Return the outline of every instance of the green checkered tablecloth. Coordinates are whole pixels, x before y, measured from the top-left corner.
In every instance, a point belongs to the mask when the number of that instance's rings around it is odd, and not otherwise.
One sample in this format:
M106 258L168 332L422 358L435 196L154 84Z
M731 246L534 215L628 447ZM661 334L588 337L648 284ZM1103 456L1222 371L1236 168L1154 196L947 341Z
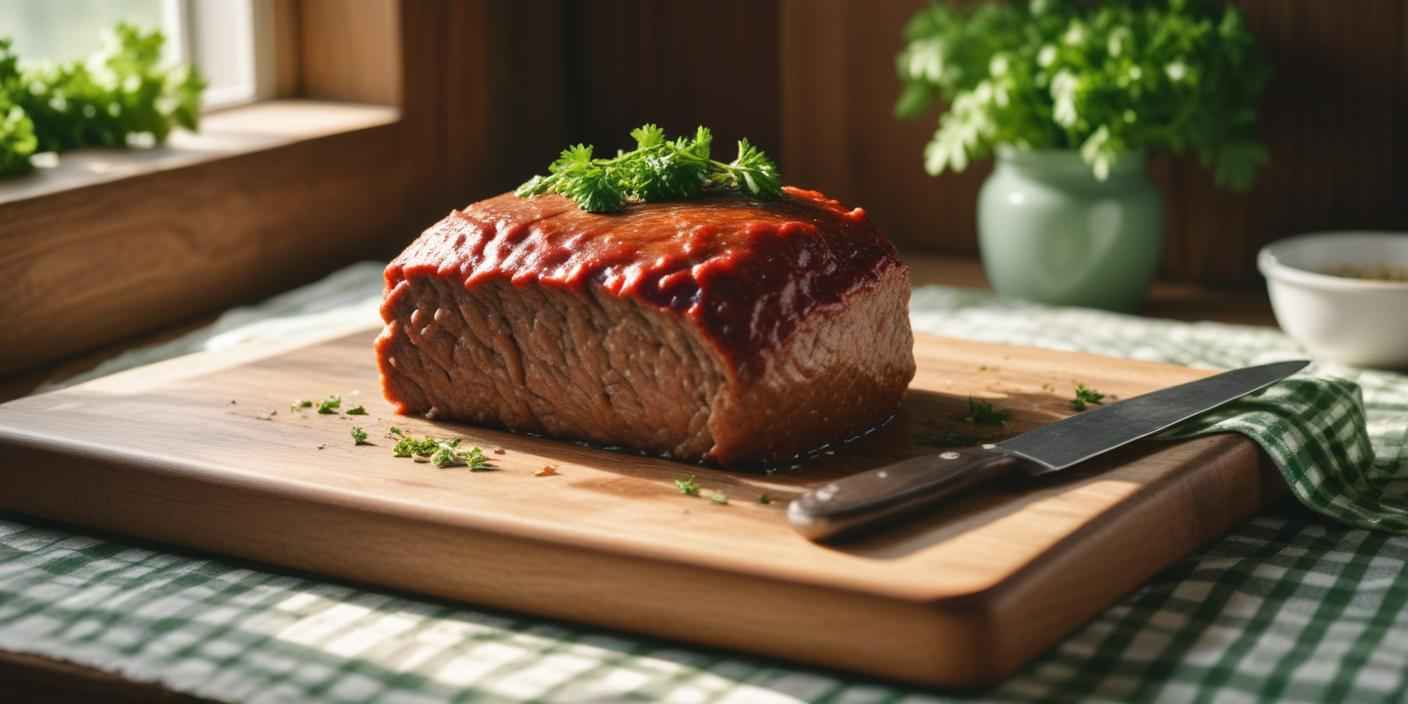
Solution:
M1295 382L1244 403L1235 415L1213 419L1223 429L1251 429L1295 470L1287 474L1298 495L1321 514L1292 503L1263 515L1157 576L996 688L968 693L924 692L841 674L428 600L45 526L14 516L0 516L0 649L54 656L215 699L234 701L431 702L435 701L932 702L955 700L1369 701L1408 700L1408 537L1359 526L1403 529L1408 475L1408 376L1321 366L1315 372L1348 382ZM1219 368L1285 359L1300 352L1276 331L1211 324L1184 324L1002 302L980 292L927 288L915 292L911 315L919 331ZM304 330L313 315L321 323L374 314L379 267L360 266L160 349L143 351L104 370L168 354ZM1286 407L1322 409L1284 419ZM322 310L329 299L345 304L338 313ZM1362 407L1367 416L1367 436L1357 421Z

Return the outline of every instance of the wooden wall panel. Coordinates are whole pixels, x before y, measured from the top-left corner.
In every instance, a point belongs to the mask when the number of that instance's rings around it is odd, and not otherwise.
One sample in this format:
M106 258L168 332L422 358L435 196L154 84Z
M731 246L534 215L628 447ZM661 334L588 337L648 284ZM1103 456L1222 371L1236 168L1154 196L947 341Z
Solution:
M1239 0L1277 70L1264 102L1264 133L1274 160L1253 191L1241 194L1217 190L1194 158L1158 158L1151 168L1168 199L1169 233L1164 278L1218 285L1257 285L1254 257L1261 244L1300 232L1349 227L1408 228L1408 167L1399 166L1408 156L1408 5L1404 0L1363 0L1349 9L1333 3ZM863 206L901 247L965 254L976 252L975 195L990 167L983 163L963 173L931 178L922 171L921 152L937 118L897 122L890 111L899 86L892 67L904 22L925 0L894 2L781 0L783 153L788 180L816 186Z
M568 102L572 107L571 130L575 140L597 145L600 154L631 145L627 131L644 122L653 121L672 132L692 132L697 124L707 125L715 132L715 158L731 159L737 138L746 137L775 156L781 151L779 9L776 2L749 0L720 0L716 2L598 0L566 3Z
M359 0L354 6L342 0L301 0L298 8L301 60L300 82L303 94L308 97L393 105L401 103L402 52L399 23L403 12L402 5L416 0Z
M1334 3L1241 0L1250 24L1276 68L1262 106L1262 130L1271 151L1271 163L1250 194L1233 194L1213 188L1205 171L1188 159L1175 162L1168 185L1170 240L1165 266L1169 277L1218 284L1256 283L1255 256L1262 244L1294 234L1324 229L1408 227L1401 204L1408 182L1408 170L1395 169L1395 143L1408 141L1408 116L1394 108L1408 85L1402 63L1406 4L1401 0L1360 0L1352 8Z
M923 171L922 149L934 129L934 119L898 120L892 114L899 87L893 60L902 46L901 28L914 11L926 4L926 0L873 3L844 0L819 4L805 0L782 0L782 46L792 49L782 57L784 174L789 182L820 189L861 207L902 248L969 254L977 252L974 203L987 167L982 163L962 174L949 174L934 180Z
M628 129L650 120L678 133L704 123L714 128L721 156L731 151L732 140L747 135L779 159L789 183L819 188L863 207L902 248L961 254L976 254L975 196L991 166L980 162L964 173L931 178L922 169L922 151L938 116L899 122L891 112L899 88L893 65L905 20L928 0L728 0L708 3L689 0L541 0L523 3L437 1L448 17L439 32L445 48L440 95L424 98L441 109L447 191L463 203L510 187L543 168L566 142L595 143L604 154L629 144ZM1242 194L1217 190L1194 158L1155 157L1150 168L1168 199L1169 231L1164 278L1218 285L1258 285L1253 256L1264 242L1310 230L1357 227L1408 228L1408 124L1408 0L1357 0L1351 10L1334 3L1239 0L1277 69L1263 108L1264 132L1274 160L1253 192Z

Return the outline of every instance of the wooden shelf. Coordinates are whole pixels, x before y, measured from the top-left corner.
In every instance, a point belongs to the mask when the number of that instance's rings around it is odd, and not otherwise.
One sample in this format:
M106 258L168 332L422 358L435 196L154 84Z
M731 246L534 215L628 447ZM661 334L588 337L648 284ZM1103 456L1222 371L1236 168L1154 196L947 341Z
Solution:
M1211 321L1223 323L1275 327L1276 323L1265 290L1234 290L1210 289L1196 285L1159 282L1153 286L1149 299L1139 314L1150 317L1184 321ZM914 286L941 285L968 288L990 288L978 259L968 257L942 256L906 253L903 257L911 266Z

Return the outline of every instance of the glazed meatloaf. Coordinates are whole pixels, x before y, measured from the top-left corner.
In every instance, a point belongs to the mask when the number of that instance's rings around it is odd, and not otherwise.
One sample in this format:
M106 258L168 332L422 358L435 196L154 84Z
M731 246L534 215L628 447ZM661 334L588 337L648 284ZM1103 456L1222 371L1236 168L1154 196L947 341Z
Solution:
M631 205L618 214L592 214L557 194L525 199L506 193L452 213L425 232L387 267L382 316L386 324L375 345L384 393L398 411L641 450L683 460L708 460L723 464L776 463L823 444L841 442L885 421L893 415L915 370L908 317L909 271L863 212L816 193L787 187L781 200L763 202L722 195L691 201Z

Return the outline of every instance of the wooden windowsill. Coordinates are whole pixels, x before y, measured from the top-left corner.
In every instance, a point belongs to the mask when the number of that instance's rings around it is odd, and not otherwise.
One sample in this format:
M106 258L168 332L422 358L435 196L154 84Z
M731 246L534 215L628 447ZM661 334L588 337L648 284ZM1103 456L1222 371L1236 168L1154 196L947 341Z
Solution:
M279 100L208 114L199 134L178 133L162 148L123 150L83 150L61 155L57 164L32 175L0 183L0 273L8 295L0 298L0 327L27 344L0 347L0 377L48 368L107 346L125 344L179 324L298 285L360 259L379 255L412 232L408 223L424 222L425 160L411 144L419 130L392 107L305 100Z
M176 131L162 147L125 149L87 149L66 153L28 175L0 182L0 206L55 195L72 190L266 150L302 141L396 123L400 112L394 107L304 100L274 100L203 115L199 133Z

